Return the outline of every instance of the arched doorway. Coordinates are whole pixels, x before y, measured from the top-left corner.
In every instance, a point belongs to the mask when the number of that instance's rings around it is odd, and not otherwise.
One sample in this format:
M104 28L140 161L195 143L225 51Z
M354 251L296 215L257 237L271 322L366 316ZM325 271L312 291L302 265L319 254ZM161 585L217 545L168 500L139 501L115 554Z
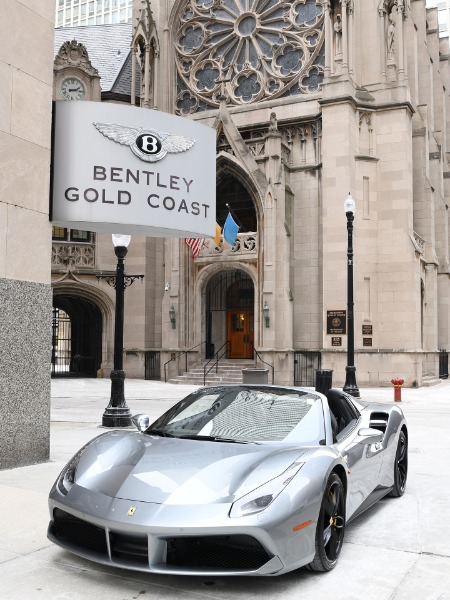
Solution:
M254 330L254 285L250 276L241 270L236 269L221 272L215 275L208 284L206 294L206 337L207 357L211 358L216 351L227 343L228 347L227 357L231 359L247 359L253 357Z
M97 305L87 299L76 296L54 296L53 305L52 334L52 356L51 369L52 377L96 377L102 361L102 314Z

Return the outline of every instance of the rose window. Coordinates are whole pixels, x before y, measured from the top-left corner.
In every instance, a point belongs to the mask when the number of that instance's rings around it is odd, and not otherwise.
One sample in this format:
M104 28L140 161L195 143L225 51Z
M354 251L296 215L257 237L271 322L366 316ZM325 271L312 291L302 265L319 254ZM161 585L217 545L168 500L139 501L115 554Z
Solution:
M300 94L319 92L323 77L324 51L324 14L321 0L188 0L179 16L176 33L177 87L177 112L182 115L219 106L223 92L229 104L246 104L261 100L267 100Z

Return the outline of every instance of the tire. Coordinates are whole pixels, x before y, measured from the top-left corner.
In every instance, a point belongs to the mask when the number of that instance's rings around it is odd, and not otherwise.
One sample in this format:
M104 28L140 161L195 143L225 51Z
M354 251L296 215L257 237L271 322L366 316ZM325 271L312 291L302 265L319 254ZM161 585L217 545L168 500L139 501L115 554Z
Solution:
M394 466L394 485L388 496L393 497L400 497L404 494L406 486L408 465L408 444L406 434L401 430L399 437Z
M345 512L346 500L344 487L340 478L336 473L332 473L328 479L326 489L323 497L316 530L316 540L315 544L316 550L314 560L306 567L311 570L324 572L333 569L337 563L339 557L343 542L345 530Z

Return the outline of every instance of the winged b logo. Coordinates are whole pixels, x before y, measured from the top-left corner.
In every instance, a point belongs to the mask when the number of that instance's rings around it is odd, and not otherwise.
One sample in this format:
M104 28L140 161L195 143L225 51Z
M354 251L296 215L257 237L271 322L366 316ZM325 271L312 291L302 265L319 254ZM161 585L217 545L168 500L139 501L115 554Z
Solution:
M169 153L177 153L187 151L195 144L195 140L189 139L183 136L155 130L150 128L140 128L104 123L92 123L101 134L119 144L129 146L132 151L137 157L146 162L156 162L162 159Z

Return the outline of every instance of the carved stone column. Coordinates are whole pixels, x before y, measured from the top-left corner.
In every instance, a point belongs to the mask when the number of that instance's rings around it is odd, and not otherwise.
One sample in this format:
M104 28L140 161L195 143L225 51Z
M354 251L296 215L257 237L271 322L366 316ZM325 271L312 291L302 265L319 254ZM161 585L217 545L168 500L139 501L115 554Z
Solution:
M379 45L380 49L380 58L381 78L383 83L386 83L387 79L386 72L386 25L385 27L386 19L386 12L385 5L380 3L378 10L379 18L379 31L380 41Z
M349 50L348 48L349 56L349 73L354 74L355 57L354 56L354 4L353 0L348 0L348 40Z
M136 50L134 46L132 48L132 66L131 85L130 102L133 107L135 104L135 98L136 76Z
M348 23L347 4L347 0L342 0L342 47L343 59L342 68L344 74L348 74L348 68L349 64L348 57L348 45Z
M262 307L266 301L270 309L270 327L261 327L263 346L267 348L291 348L293 343L292 338L293 324L293 304L288 293L290 289L291 241L291 236L286 229L286 175L284 163L282 157L282 135L278 128L276 116L273 112L270 118L266 144L266 152L269 157L266 173L266 177L271 183L270 190L271 200L268 199L269 194L265 193L267 202L264 213L264 277Z
M324 77L330 77L331 73L332 57L333 48L332 29L331 25L330 2L329 0L324 0L324 8L325 36L325 56Z
M158 108L157 104L156 89L157 82L159 81L159 67L160 55L159 51L155 51L154 55L153 64L153 87L152 85L153 90L152 94L153 98L153 109L157 110Z
M398 65L398 77L399 81L403 81L405 77L404 60L404 41L403 26L404 22L403 17L403 8L404 10L403 0L397 0L397 34L398 38L397 43Z
M150 44L145 44L145 63L144 82L145 82L144 89L144 101L143 105L145 108L149 108L150 88Z

